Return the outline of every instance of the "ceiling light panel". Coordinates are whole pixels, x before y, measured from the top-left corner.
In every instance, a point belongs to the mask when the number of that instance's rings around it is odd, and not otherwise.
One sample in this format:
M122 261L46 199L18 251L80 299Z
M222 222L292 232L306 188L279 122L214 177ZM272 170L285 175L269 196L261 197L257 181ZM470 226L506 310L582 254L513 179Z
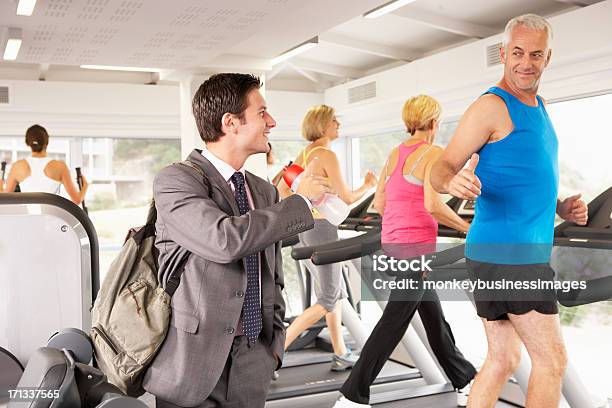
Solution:
M313 48L318 45L318 37L315 37L295 47L272 59L271 62L272 65L276 65L281 62L288 60Z
M364 14L364 18L377 18L381 16L389 13L402 7L415 1L416 0L396 0L385 4L379 7Z
M20 39L15 39L9 38L6 44L4 53L3 58L5 60L12 61L16 60L17 57L21 46L22 40Z
M19 0L16 13L18 15L27 16L31 16L33 13L36 4L36 0Z
M96 65L81 65L80 67L84 69L102 70L119 71L142 72L161 72L161 69L155 68L133 67L114 66Z
M4 44L4 50L3 59L5 60L12 61L16 60L20 50L22 43L22 30L19 28L11 28L13 27L4 29L4 38L6 38L6 44Z

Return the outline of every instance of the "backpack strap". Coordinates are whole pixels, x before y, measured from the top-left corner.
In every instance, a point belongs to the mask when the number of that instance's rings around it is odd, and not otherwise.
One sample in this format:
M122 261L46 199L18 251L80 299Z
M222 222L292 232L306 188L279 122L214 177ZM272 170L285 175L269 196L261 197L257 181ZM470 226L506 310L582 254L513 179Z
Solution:
M181 276L184 271L187 262L191 254L192 253L187 250L178 264L176 269L168 278L164 289L171 298L175 292L178 288L180 284L180 280ZM211 187L209 179L201 168L190 160L185 160L177 163L191 168L197 172L203 179L208 188L209 193L208 194L210 199L211 195Z
M186 251L183 257L178 265L176 270L168 278L164 289L169 296L172 297L178 288L180 284L180 280L181 276L184 271L187 262L192 252Z

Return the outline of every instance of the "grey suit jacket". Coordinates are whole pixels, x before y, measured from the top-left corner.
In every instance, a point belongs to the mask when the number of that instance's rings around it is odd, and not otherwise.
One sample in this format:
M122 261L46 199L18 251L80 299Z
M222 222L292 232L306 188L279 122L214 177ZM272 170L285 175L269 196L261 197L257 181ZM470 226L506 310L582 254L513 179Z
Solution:
M171 323L166 339L144 377L143 386L149 392L164 400L182 406L196 406L207 398L220 378L230 350L241 313L247 283L246 270L242 260L247 255L260 253L263 330L260 340L282 358L285 338L283 321L285 308L282 296L283 280L280 241L300 232L313 228L314 221L305 200L295 195L278 203L278 190L268 182L246 171L246 180L256 208L241 217L233 192L217 170L196 149L189 156L189 160L201 167L209 181L209 186L196 171L186 166L173 164L160 171L154 182L154 196L158 213L156 227L157 234L156 245L160 252L160 273L182 247L192 253L186 265L180 284L173 297ZM252 375L258 375L259 367L253 367Z

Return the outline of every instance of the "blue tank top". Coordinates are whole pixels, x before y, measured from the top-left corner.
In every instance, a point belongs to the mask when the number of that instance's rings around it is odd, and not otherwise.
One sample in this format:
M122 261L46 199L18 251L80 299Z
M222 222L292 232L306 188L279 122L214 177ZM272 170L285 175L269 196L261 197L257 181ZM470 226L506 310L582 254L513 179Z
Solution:
M476 261L501 264L532 264L549 262L554 236L554 222L558 192L558 143L556 134L541 98L537 96L538 106L534 107L522 103L518 98L498 87L492 87L486 92L500 97L505 103L514 127L513 131L500 141L485 144L478 153L480 157L475 173L482 183L481 194L476 201L475 215L466 240L466 257Z

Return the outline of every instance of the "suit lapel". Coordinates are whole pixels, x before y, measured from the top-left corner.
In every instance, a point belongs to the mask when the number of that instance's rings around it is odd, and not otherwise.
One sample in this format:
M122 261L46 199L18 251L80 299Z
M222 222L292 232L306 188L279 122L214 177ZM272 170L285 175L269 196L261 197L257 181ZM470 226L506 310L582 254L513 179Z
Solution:
M264 208L268 206L265 199L266 198L264 192L261 191L258 184L257 176L254 175L247 171L245 171L245 176L248 187L250 191L252 200L253 200L253 204L255 209L260 208Z
M218 190L225 199L234 213L233 215L240 215L234 194L231 190L227 182L223 178L216 168L196 149L189 155L188 159L201 167L211 183L212 188Z

